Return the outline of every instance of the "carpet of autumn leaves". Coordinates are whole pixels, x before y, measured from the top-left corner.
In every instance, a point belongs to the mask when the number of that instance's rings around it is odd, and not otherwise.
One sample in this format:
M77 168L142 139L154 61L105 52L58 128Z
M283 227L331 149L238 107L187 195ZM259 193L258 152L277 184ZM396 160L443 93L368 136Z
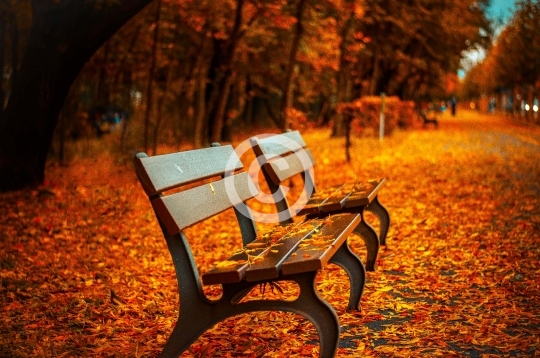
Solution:
M428 128L396 133L381 144L374 138L354 138L352 164L344 163L343 139L330 139L328 130L305 131L304 136L317 159L316 178L319 187L366 178L388 177L388 182L379 197L391 212L392 222L386 246L380 251L376 272L368 272L361 312L347 312L348 282L346 275L332 264L318 276L319 293L334 305L343 328L337 356L411 357L426 356L459 357L540 356L540 128L467 112L459 112L457 117L442 116L438 130ZM158 354L174 324L177 313L178 295L171 259L150 206L134 174L129 159L103 153L94 159L81 158L67 166L49 165L45 187L0 195L0 357L152 357ZM251 357L316 356L318 351L317 333L311 323L292 313L265 312L228 319L204 334L182 357L239 356ZM242 245L232 212L226 212L186 231L201 272ZM350 236L350 245L362 258L366 256L361 238Z

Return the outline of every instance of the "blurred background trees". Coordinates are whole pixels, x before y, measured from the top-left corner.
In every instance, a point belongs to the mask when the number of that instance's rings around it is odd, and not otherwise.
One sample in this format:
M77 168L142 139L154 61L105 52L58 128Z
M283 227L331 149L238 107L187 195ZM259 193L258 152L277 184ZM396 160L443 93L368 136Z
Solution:
M540 87L540 0L517 0L516 5L516 11L508 24L502 30L483 60L470 70L464 80L461 96L477 103L481 110L493 111L497 110L514 115L518 115L528 121L538 121L538 102Z
M65 141L85 139L119 128L122 150L142 149L154 153L159 144L204 146L211 142L231 140L231 134L252 129L275 130L320 125L332 126L334 135L344 135L346 124L338 107L367 96L384 94L406 101L448 100L458 94L460 62L467 50L490 46L492 30L485 13L490 0L263 0L140 0L136 2L105 0L84 1L77 8L74 1L6 0L0 6L0 67L4 68L0 93L0 137L14 136L18 142L30 141L33 134L47 139L26 156L46 155L50 147L61 158ZM469 97L487 89L538 85L538 56L531 48L538 45L537 17L527 15L538 10L538 2L520 1L517 17L528 19L513 21L490 52L486 61L469 72L461 95ZM23 60L31 48L41 48L30 30L40 26L55 35L40 39L54 56L34 58L34 65L24 65ZM42 87L36 94L21 86L23 72L35 77L53 67L54 76L45 77L50 83L61 83L63 87ZM23 150L14 144L0 142L0 157L10 157ZM497 76L485 76L483 66L497 67ZM2 170L15 162L2 159L0 163L0 174L10 172ZM57 54L80 53L76 61L81 68L72 65L73 57ZM43 169L45 158L28 165ZM102 25L112 22L108 37ZM528 51L515 49L516 41ZM526 53L529 59L512 59ZM522 33L529 33L533 40L524 38ZM51 26L53 14L57 25Z
M146 150L159 141L174 143L193 141L197 147L211 142L230 139L231 128L268 127L283 129L291 127L331 123L337 136L344 133L342 121L336 109L340 103L352 101L366 95L378 95L382 92L406 100L447 99L453 95L447 91L449 83L455 83L463 50L489 44L490 27L484 13L486 2L463 0L449 2L442 0L404 1L350 0L282 0L260 1L247 0L185 1L162 0L153 4L129 22L100 49L83 69L73 89L86 87L88 102L86 106L93 106L98 98L115 106L130 107L132 138L139 142L143 136ZM161 7L158 25L155 17L157 5ZM149 77L154 77L152 86L147 86ZM149 113L146 121L141 119L142 113Z

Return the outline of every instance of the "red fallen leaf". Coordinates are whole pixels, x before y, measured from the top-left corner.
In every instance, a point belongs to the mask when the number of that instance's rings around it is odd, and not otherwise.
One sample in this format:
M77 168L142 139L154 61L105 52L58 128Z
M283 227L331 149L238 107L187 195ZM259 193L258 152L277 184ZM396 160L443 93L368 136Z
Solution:
M16 310L23 308L24 308L24 304L23 306L20 302L17 301L15 301L4 307L4 309L5 311Z
M301 355L310 356L315 353L317 352L315 352L318 348L318 347L314 345L304 345L301 350L300 353Z
M67 340L68 338L68 336L64 335L60 335L55 337L51 340L56 341L63 342Z
M435 340L440 347L447 347L447 343L444 341L438 339L436 340Z

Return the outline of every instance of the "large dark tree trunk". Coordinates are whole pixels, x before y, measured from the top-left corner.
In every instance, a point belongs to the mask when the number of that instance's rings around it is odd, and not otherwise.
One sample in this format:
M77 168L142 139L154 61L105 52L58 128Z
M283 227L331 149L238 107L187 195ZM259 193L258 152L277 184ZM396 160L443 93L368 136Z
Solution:
M219 66L218 70L220 70L219 79L214 88L217 91L216 102L210 115L210 142L212 143L221 141L226 108L229 97L230 88L233 76L232 65L238 43L241 36L242 16L245 0L237 0L236 8L233 27L225 48L221 50L221 56L218 62Z
M352 65L347 59L347 55L348 37L353 25L354 17L353 11L351 12L344 25L341 31L341 36L339 48L340 53L339 62L340 68L336 75L336 102L337 104L350 102L352 99L350 95ZM335 113L332 131L332 137L347 135L349 128L345 128L348 122L341 113ZM347 149L347 156L348 154L348 147Z
M157 3L155 17L155 26L154 30L150 63L148 74L146 96L146 107L144 125L145 123L144 132L144 149L148 154L149 148L149 137L151 120L150 119L152 111L153 103L153 85L155 74L155 70L157 59L157 54L159 35L159 31L161 8L161 0L157 0ZM153 153L155 156L155 148Z
M100 106L105 107L109 105L110 93L110 88L111 84L110 80L110 76L107 72L107 64L110 55L111 47L110 41L106 41L103 48L103 57L98 76L97 84L96 103Z
M19 59L19 31L15 13L10 13L10 26L11 46L12 68L12 82L16 82L18 77Z
M40 185L43 181L47 154L62 105L72 83L83 66L95 51L126 22L153 0L124 0L119 3L97 5L97 1L74 1L32 0L33 18L32 28L16 82L5 111L4 119L0 124L0 191L13 190Z
M5 94L3 88L3 80L4 82L3 74L3 70L5 67L5 52L6 34L5 36L6 30L6 23L1 12L0 14L0 70L2 74L2 77L0 77L0 123L2 123L4 114L4 110Z
M293 72L297 62L297 55L302 37L304 32L304 28L302 20L305 4L305 0L299 0L295 17L297 21L295 27L294 35L289 55L289 61L288 61L283 91L283 96L281 106L281 115L280 126L282 130L287 130L290 126L288 115L287 116L288 109L292 108L293 104L293 90L292 86L293 76Z

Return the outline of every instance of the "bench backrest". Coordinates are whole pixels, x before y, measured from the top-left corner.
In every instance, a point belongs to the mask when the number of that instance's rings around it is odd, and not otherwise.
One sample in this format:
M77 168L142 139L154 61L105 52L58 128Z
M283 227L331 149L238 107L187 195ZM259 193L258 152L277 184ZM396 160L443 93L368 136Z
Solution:
M160 222L169 235L174 235L188 227L245 201L257 194L256 190L247 172L233 173L243 166L231 145L226 145L149 157L144 153L137 154L135 160L136 173L146 193L149 197L157 217ZM174 189L178 189L194 183L200 184L181 191L167 193ZM214 181L207 181L209 178L224 177Z
M282 182L296 175L301 175L305 184L304 188L308 188L312 191L306 193L309 197L315 190L315 185L313 173L313 168L315 161L311 152L298 131L291 131L262 138L252 137L250 141L271 191L274 196L277 208L280 213L291 209L280 186ZM283 219L281 223L291 222L291 220ZM285 198L280 201L281 197Z

